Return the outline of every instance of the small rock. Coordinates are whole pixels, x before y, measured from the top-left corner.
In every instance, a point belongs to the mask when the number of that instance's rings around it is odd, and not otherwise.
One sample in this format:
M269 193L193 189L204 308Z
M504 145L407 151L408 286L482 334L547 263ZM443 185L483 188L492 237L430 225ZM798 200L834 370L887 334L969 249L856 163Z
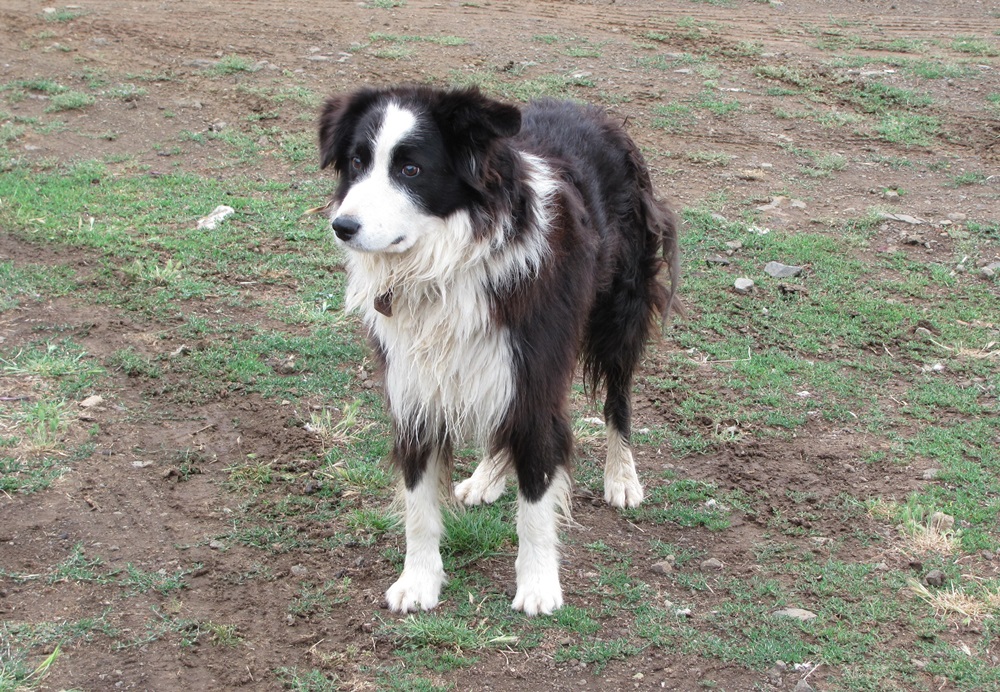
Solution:
M293 576L301 578L306 576L308 572L307 568L301 565L298 564L291 566L290 571Z
M925 576L923 580L926 585L935 587L939 587L943 586L947 579L946 575L942 570L935 569L928 572Z
M779 617L786 617L803 621L809 621L817 617L815 613L804 609L791 607L789 608L784 608L773 612L772 615Z
M778 208L785 202L787 198L783 196L775 196L766 204L755 207L760 211L765 212L774 210Z
M724 216L717 213L713 213L709 216L714 220L721 223L728 223L728 219Z
M798 681L793 689L793 692L812 692L813 689L805 679Z
M959 222L967 220L967 215L963 213L954 212L947 214L947 218L954 222Z
M888 213L882 213L880 218L887 220L894 221L898 221L912 225L918 225L927 223L925 219L904 214Z
M981 275L985 278L991 279L1000 274L1000 262L993 262L980 268Z
M954 526L956 518L939 511L932 514L929 520L929 526L941 532L950 531Z
M224 121L214 121L208 129L212 132L222 132L226 128L228 124Z
M197 225L197 229L205 229L212 230L216 228L218 224L231 215L235 213L235 209L226 205L218 205L209 215L198 220Z
M808 206L804 201L797 199L792 199L790 202L790 207L798 209L804 209Z
M82 401L78 403L81 408L93 408L101 405L104 400L102 396L98 395L91 395Z
M738 172L738 177L744 180L753 181L761 181L766 179L767 175L765 171L760 169L743 169Z
M182 344L168 355L171 357L177 357L189 354L191 353L191 348L185 344Z
M921 480L932 481L937 479L940 469L938 468L929 468L921 472L920 477Z
M730 249L735 251L743 248L743 243L737 239L733 241L728 241L725 243L726 247Z
M800 275L804 267L798 266L786 265L775 261L771 261L766 264L764 268L765 272L774 278L789 278Z
M734 283L734 288L738 294L748 294L754 289L754 282L748 278L738 278Z
M706 257L705 261L709 266L714 265L727 266L731 264L730 260L717 254Z
M150 460L139 460L131 462L134 468L145 468L151 466L154 462Z
M991 561L995 560L995 555L992 551L984 550L980 553L984 560Z
M703 571L718 571L722 570L724 566L722 562L715 558L709 558L701 562L700 566Z
M215 550L222 550L226 548L226 545L222 542L218 540L211 540L208 545L209 548Z
M682 618L688 618L692 617L692 611L689 607L675 610L675 615Z
M668 561L665 560L654 563L649 570L656 574L663 575L670 574L673 570L673 564Z

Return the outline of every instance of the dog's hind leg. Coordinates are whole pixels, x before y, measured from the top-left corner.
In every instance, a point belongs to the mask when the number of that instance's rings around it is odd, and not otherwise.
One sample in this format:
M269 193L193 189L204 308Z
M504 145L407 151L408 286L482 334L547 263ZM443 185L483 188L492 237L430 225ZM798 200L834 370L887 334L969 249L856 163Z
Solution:
M509 464L507 456L503 451L492 455L486 454L469 478L457 484L454 491L456 498L466 506L494 503L503 493L506 486L506 475L508 471Z
M405 520L406 550L403 571L399 578L386 592L388 607L395 612L407 612L433 609L438 603L440 591L446 580L440 549L443 526L440 507L440 488L441 476L450 466L446 457L451 451L437 446L427 447L414 445L412 449L402 450L397 446L397 462L403 467L405 486Z
M604 408L607 434L607 454L604 475L604 496L607 503L614 507L636 507L642 502L644 495L643 489L638 477L629 440L631 423L631 366L625 369L606 374L607 396Z

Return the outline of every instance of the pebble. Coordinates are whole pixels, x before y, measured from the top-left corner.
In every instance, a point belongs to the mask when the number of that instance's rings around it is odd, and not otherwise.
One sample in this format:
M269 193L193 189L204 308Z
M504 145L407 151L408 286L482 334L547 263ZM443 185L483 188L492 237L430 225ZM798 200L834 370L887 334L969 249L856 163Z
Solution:
M728 241L724 244L731 250L737 250L742 249L743 245L742 241L735 240L733 241Z
M82 408L91 408L99 406L103 403L104 400L102 396L98 395L92 395L79 402L79 406Z
M709 266L714 265L727 266L731 264L730 260L717 254L706 257L705 261Z
M921 472L920 479L928 481L932 481L937 479L940 469L938 468L929 468Z
M793 689L793 692L811 692L813 689L811 685L807 681L803 679L798 681Z
M944 532L949 531L954 528L955 518L942 512L939 511L932 514L929 520L929 526L939 531Z
M234 209L226 205L219 205L207 216L198 220L197 225L197 229L205 229L212 230L216 228L218 224L231 215L235 213Z
M788 608L784 608L773 612L772 615L780 617L786 617L803 621L808 621L817 617L816 613L800 608L790 607Z
M935 569L928 572L925 576L923 581L927 586L939 587L943 586L947 579L946 575L942 570Z
M738 278L734 283L734 288L738 294L748 294L754 289L754 282L748 278Z
M208 545L209 548L215 550L222 550L226 548L226 545L222 541L216 540L211 540Z
M789 278L800 275L804 268L800 266L786 265L776 261L772 261L765 264L764 271L774 278Z
M891 221L897 221L913 225L918 225L927 223L928 222L924 219L905 214L900 214L884 212L880 216L880 218Z
M307 568L301 565L297 564L291 567L290 570L291 574L296 577L305 577L308 572Z
M985 278L991 279L1000 274L1000 262L993 262L980 268L981 275Z
M700 566L703 571L718 571L722 570L724 566L722 562L715 558L709 558L701 562Z
M673 565L670 561L662 560L651 565L650 569L653 573L663 575L671 573L673 570Z

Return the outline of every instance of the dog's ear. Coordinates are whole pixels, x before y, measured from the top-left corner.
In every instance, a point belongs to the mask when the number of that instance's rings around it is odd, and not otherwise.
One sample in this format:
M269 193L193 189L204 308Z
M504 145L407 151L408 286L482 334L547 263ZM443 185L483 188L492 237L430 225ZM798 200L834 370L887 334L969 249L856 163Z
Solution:
M512 136L519 132L521 125L521 110L515 106L494 100L481 93L477 87L442 92L434 109L435 118L444 133L453 141L464 141L486 146L493 139Z
M481 93L477 87L438 92L432 114L441 131L444 141L457 165L457 174L474 189L481 189L490 176L492 153L497 140L517 134L521 127L521 110L517 107L491 99Z
M319 121L319 144L321 169L333 164L337 173L342 173L346 170L348 151L355 126L366 110L378 96L378 91L371 89L363 89L351 94L335 95L327 99L322 109Z

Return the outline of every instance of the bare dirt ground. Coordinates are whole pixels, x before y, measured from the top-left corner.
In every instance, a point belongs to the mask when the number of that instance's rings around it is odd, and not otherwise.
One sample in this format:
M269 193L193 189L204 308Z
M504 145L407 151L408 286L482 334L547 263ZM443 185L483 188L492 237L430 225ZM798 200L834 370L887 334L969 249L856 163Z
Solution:
M739 42L762 44L763 52L819 82L833 78L822 65L838 52L816 48L815 26L878 26L878 39L945 40L954 35L993 35L999 21L990 2L861 1L710 4L632 0L613 2L498 0L470 3L412 0L391 9L367 8L361 3L133 1L85 0L80 17L62 24L44 20L42 3L0 0L0 82L97 71L113 76L170 74L170 79L146 81L147 98L98 103L79 116L69 112L61 134L27 135L18 143L27 157L56 159L130 157L153 172L176 168L225 179L214 144L173 150L179 132L203 133L271 110L274 105L240 85L265 83L273 90L294 79L321 95L372 83L454 81L456 73L504 74L527 64L526 80L536 64L597 83L584 96L603 101L652 155L656 186L680 209L727 190L720 214L766 203L778 188L808 200L807 209L781 207L767 217L772 226L805 229L817 219L843 219L864 210L886 189L906 191L906 213L922 218L996 217L996 197L943 187L920 169L862 165L804 188L792 181L803 163L793 147L842 153L853 161L874 154L947 161L951 172L996 170L1000 129L996 113L983 113L977 82L940 79L922 85L947 114L950 135L925 146L896 146L805 118L775 119L761 85L749 78L761 55L740 55ZM292 406L224 389L210 402L179 406L176 397L160 397L184 386L167 371L156 383L115 375L114 406L90 413L96 451L48 490L27 496L0 497L0 567L23 575L63 560L70 545L82 543L101 552L110 566L138 565L152 572L200 563L180 597L150 592L115 610L114 628L140 636L153 608L203 621L233 623L245 642L236 648L202 644L181 649L165 638L121 650L84 642L66 650L42 689L230 690L282 688L272 672L280 667L329 668L347 688L377 688L369 672L393 657L372 634L372 622L393 617L383 609L382 593L396 571L383 554L398 537L325 551L209 547L242 499L226 490L227 470L251 454L307 476L322 446L301 424L301 410L322 398ZM886 462L860 476L854 461L879 445L863 432L815 420L792 440L745 438L711 454L676 460L655 446L636 449L641 474L653 474L671 463L680 475L744 491L756 504L723 532L669 525L637 527L597 502L577 497L574 517L585 533L570 539L562 573L570 602L589 603L586 555L572 544L601 542L651 563L646 546L654 534L669 543L695 548L721 560L730 575L754 575L753 549L774 516L796 513L788 490L810 495L817 506L831 506L843 492L900 499L919 486L920 470ZM704 678L727 690L778 689L782 682L744 666L656 649L608 665L599 676L551 659L560 642L554 634L528 654L484 652L475 666L440 675L457 689L697 689ZM71 296L6 314L0 324L5 350L34 339L40 325L57 325L97 359L129 347L154 358L179 346L168 323L147 321L111 306L90 306ZM692 69L637 70L633 43L657 31L669 36L654 50L673 53L717 49L722 70L711 78L740 96L741 110L735 116L675 132L650 126L649 105L698 93L705 78ZM73 620L105 609L109 590L81 583L69 588L0 581L0 613L6 621ZM287 606L301 588L298 573L320 581L351 577L351 599L318 616L292 617ZM461 35L469 43L392 60L358 49L376 32L415 36ZM83 251L27 243L0 231L0 257L20 262L71 264L85 277L93 258ZM636 427L660 424L676 416L663 391L638 389ZM210 300L182 306L188 312L267 325L268 317ZM560 56L536 36L575 37L600 47L600 58ZM817 510L814 530L827 537L851 536L862 520ZM206 66L234 54L257 62L259 70L222 79L205 75ZM494 557L475 567L502 592L513 582L513 561ZM858 541L845 543L840 558L875 562L902 559ZM237 172L288 183L298 173L269 158L256 169ZM267 125L307 133L314 125L282 111ZM660 373L672 348L667 339L648 357L645 373ZM319 521L291 517L292 531L317 538L327 529ZM698 161L697 154L709 150L733 157L726 167ZM40 113L44 104L28 100L17 105L20 114ZM949 253L950 238L942 235L926 252ZM156 473L138 473L132 462L156 460ZM295 285L260 287L274 299ZM809 682L822 690L827 670L819 669ZM179 469L192 449L197 454L181 481ZM897 243L898 227L885 229L885 243ZM692 18L693 30L677 31L680 17ZM16 394L16 382L4 383L6 395Z

